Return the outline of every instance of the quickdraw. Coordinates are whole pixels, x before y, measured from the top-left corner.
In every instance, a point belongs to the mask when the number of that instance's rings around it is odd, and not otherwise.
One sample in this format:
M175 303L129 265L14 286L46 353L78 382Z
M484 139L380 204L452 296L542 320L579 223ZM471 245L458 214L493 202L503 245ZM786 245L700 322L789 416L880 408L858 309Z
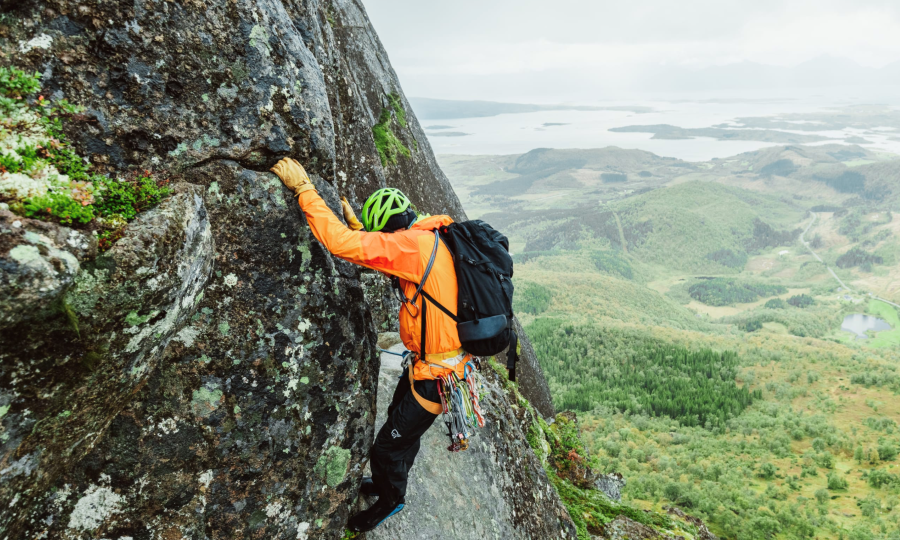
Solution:
M484 388L479 374L480 362L476 356L465 364L463 380L454 372L437 378L438 388L442 410L442 419L448 430L448 435L450 439L449 451L454 452L462 451L468 449L470 428L484 427L484 420L479 400Z

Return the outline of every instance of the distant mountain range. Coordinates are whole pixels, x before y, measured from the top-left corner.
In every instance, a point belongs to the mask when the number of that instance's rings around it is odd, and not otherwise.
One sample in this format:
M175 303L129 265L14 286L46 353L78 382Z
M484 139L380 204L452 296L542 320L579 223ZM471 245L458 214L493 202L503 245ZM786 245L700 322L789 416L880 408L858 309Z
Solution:
M613 106L609 107L587 106L560 104L550 105L507 103L488 101L471 101L451 100L411 97L409 100L416 114L419 119L453 119L495 116L502 114L527 113L542 111L567 110L593 111L602 110L622 110L640 113L650 112L651 108L637 105L619 107Z

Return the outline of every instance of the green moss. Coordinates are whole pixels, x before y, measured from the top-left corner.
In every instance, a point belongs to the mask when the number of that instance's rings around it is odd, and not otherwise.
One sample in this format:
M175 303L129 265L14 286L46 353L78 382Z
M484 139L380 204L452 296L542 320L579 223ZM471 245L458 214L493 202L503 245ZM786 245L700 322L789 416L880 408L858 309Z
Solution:
M388 96L389 103L391 108L394 112L396 116L397 120L401 127L407 127L405 111L402 106L402 102L400 97L397 93L393 93Z
M671 520L662 514L650 513L621 504L614 503L598 490L578 488L569 482L560 478L553 471L547 470L548 476L573 520L580 540L589 540L593 535L602 534L602 527L621 514L633 520L656 529L669 529L673 527Z
M398 95L392 94L388 96L389 106L383 109L378 122L372 129L374 141L382 163L384 167L397 164L398 158L401 155L408 157L411 155L410 151L397 136L393 129L394 119L402 127L406 127L406 115Z
M335 487L341 483L345 477L351 454L350 450L341 448L337 446L332 446L324 453L318 459L315 470L317 474L323 477L329 486Z

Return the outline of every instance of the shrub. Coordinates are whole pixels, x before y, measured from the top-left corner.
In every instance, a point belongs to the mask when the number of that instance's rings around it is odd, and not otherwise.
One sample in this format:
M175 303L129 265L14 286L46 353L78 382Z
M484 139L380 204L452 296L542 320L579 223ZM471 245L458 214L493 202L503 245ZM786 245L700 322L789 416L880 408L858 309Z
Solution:
M814 299L810 296L806 294L802 294L800 295L795 295L791 297L787 300L787 303L793 306L800 308L804 308L810 306L814 304Z
M875 469L870 471L867 478L869 485L875 488L879 488L892 485L898 481L896 476L881 469Z
M764 166L759 171L759 175L768 177L775 176L787 176L796 171L798 167L789 159L781 159Z
M792 244L800 234L800 230L796 229L789 231L778 231L758 218L754 220L754 225L752 237L748 240L746 249L752 252L766 248Z
M616 251L600 251L592 254L592 260L598 271L612 275L617 275L629 280L633 278L633 271L631 266L628 261L623 258Z
M835 472L830 472L827 477L827 488L830 490L842 490L847 489L848 485L848 481Z
M13 68L0 67L0 109L8 114L14 110L25 106L23 98L39 90L40 86L39 79L40 75L37 71L32 75L28 75L26 72Z
M857 504L860 509L863 516L868 517L873 517L881 508L881 500L869 494L863 499L858 501Z
M730 249L721 249L714 252L708 253L706 256L707 259L718 263L729 268L742 269L745 265L748 258L745 252L735 252Z
M759 330L763 327L763 324L760 320L752 319L747 321L741 325L741 329L746 332L750 333Z
M764 479L773 479L777 471L777 467L771 463L767 462L762 464L757 472L757 476Z
M621 183L627 181L627 175L623 173L610 173L606 172L601 174L601 178L602 182L607 183Z
M855 193L860 194L864 192L866 179L864 175L854 171L844 171L842 174L831 177L825 177L817 176L816 179L825 183L837 191L844 193Z
M769 300L765 303L764 307L768 309L785 309L786 305L785 301L780 298L774 298Z
M867 253L859 247L857 245L839 257L835 263L839 268L850 268L856 266L871 270L872 265L884 263L884 259L880 256Z
M877 452L879 457L881 461L891 461L895 459L898 453L897 448L889 442L885 441L879 444L877 448Z
M29 101L27 97L40 89L39 74L30 75L18 69L0 67L0 111L5 112L2 130L7 151L0 155L0 172L17 173L26 177L22 182L9 182L0 193L0 200L8 203L11 210L25 216L77 227L87 226L97 218L102 216L104 229L98 237L101 251L109 248L121 235L121 229L140 212L157 204L170 193L167 180L157 180L148 170L122 181L91 173L84 159L67 144L62 128L62 120L82 111L64 100L50 102L41 96Z
M121 180L106 178L102 179L99 188L99 194L100 200L94 204L101 216L121 215L125 220L131 221L139 213L156 205L170 194L169 181L156 179L149 170L142 173L135 173L129 178Z
M688 290L691 297L705 304L713 306L723 306L738 303L746 303L755 301L760 297L770 296L787 292L784 286L750 282L744 282L726 278L713 278L691 285Z

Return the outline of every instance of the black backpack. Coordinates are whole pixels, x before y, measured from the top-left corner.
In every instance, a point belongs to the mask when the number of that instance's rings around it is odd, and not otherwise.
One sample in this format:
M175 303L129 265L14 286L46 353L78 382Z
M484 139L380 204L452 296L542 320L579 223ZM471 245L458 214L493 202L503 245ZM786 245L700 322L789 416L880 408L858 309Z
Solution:
M517 335L513 328L512 302L514 289L511 279L513 274L513 261L508 251L509 245L508 239L489 225L478 219L445 226L435 230L435 243L430 259L412 302L421 294L427 302L423 301L421 309L424 322L427 303L432 303L455 321L463 349L467 352L477 356L488 356L498 354L508 347L507 364L510 380L515 382L515 364L517 360ZM453 256L458 285L457 315L455 315L422 290L433 265L441 237ZM394 285L402 302L408 301L399 286L399 280L395 278ZM423 359L425 354L426 327L423 323L421 339Z

